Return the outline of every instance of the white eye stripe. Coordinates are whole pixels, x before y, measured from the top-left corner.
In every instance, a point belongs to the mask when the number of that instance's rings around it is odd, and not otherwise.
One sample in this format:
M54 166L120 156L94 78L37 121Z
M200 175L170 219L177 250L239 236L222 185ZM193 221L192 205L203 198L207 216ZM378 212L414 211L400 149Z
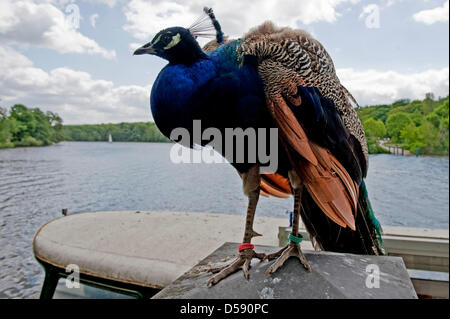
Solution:
M181 39L181 37L179 33L177 33L174 37L173 35L171 42L163 49L167 50L173 47L179 43Z
M162 34L161 34L158 36L159 37L155 39L152 43L153 45L157 43L157 41L158 43L161 38Z

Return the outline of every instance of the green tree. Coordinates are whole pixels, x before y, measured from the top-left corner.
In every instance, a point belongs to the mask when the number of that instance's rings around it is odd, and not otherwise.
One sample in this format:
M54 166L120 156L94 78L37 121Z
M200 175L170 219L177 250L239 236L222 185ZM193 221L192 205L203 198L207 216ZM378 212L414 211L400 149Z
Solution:
M10 132L9 121L7 117L7 110L3 108L0 107L0 145L5 144L10 137Z
M427 93L425 98L423 102L422 103L422 108L423 114L428 114L432 112L434 107L434 94L432 93Z
M36 126L36 122L33 115L28 108L21 104L17 104L11 107L10 114L10 119L17 121L17 126L13 134L13 141L20 141L32 135L30 134L35 131Z
M50 121L46 114L45 114L40 110L36 108L31 110L35 123L34 130L30 132L30 136L34 138L38 141L42 142L43 145L49 145L53 142L52 138L53 132Z
M440 119L438 115L433 112L425 117L425 120L431 123L435 128L439 128L440 124Z
M427 94L423 100L399 100L390 105L379 105L362 108L357 111L365 130L370 153L377 153L376 126L377 120L383 121L388 135L393 142L402 144L406 148L413 152L419 147L421 153L430 154L449 154L449 97L440 98L436 100L433 94Z
M434 111L432 112L434 113L440 117L440 118L444 118L449 117L449 100L447 99L443 101L443 102L440 106L436 107Z
M170 140L163 136L154 123L147 123L139 122L137 123L102 124L94 125L67 125L63 126L62 133L65 140L72 141L107 141L110 133L114 141L141 142L170 142Z
M38 108L29 109L26 106L19 104L12 106L9 112L5 109L0 109L0 147L29 146L35 146L48 145L62 140L62 119L55 113L50 112L44 113Z
M445 118L441 119L438 136L439 149L438 151L442 154L448 154L449 152L449 118L448 116ZM447 102L447 106L448 108L448 104Z
M0 146L5 145L10 143L11 135L11 122L8 118L4 117L0 117Z
M366 136L370 137L379 138L377 139L382 138L386 136L386 128L384 124L381 120L376 120L372 118L370 118L363 122L363 126L366 134Z
M425 145L422 140L419 129L418 128L414 123L410 123L404 127L401 132L401 138L404 143L404 147L413 152L415 152L416 147L417 148L421 148L425 147Z
M398 112L400 113L390 114L386 121L386 126L387 132L394 142L399 142L400 140L400 136L401 132L406 126L412 122L411 119L408 114L403 112Z
M61 117L57 114L50 111L49 110L46 114L47 117L51 127L52 127L52 140L58 142L63 140L64 138L62 132L63 125L63 121Z

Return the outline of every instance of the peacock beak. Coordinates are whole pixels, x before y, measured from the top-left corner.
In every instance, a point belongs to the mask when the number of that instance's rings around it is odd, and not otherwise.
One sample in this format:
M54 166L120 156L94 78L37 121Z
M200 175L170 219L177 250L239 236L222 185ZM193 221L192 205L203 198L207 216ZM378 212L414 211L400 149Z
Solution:
M133 54L134 55L151 54L156 54L156 50L152 47L151 43L148 43L143 46L137 49Z

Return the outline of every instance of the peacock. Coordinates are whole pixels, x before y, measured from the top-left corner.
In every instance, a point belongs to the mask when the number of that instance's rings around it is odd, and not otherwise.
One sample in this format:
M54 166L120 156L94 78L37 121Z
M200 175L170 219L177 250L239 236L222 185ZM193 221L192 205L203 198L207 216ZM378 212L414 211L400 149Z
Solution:
M261 161L229 161L240 175L248 202L243 242L238 249L239 256L227 266L216 269L207 284L212 285L241 269L247 279L252 258L263 260L277 260L266 270L266 275L273 273L282 266L289 257L297 257L308 272L312 270L301 249L302 236L299 232L300 216L316 250L376 255L385 255L381 237L382 229L372 210L364 180L368 169L368 149L363 128L355 110L357 102L337 77L332 59L322 45L305 31L276 26L269 21L252 29L240 39L226 38L211 8L205 8L203 16L190 27L171 27L158 32L152 41L137 49L133 55L151 54L167 60L168 64L161 70L152 87L150 101L154 121L161 132L170 139L172 130L181 127L192 133L194 120L200 120L203 128L214 128L223 133L229 128L256 128L277 129L280 146L277 150L277 166L275 171L263 171ZM292 229L288 244L280 250L269 255L255 252L252 238L261 235L252 228L259 195L286 198L293 194L294 200ZM196 38L211 35L216 37L202 48ZM186 145L193 148L196 144L207 145L208 141L191 141Z

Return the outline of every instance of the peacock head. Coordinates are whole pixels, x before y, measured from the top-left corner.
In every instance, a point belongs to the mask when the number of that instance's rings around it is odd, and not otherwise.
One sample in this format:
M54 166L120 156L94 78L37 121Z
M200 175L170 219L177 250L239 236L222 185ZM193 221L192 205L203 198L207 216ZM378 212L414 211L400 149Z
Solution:
M214 14L212 8L205 7L203 10L203 15L192 24L189 28L175 27L165 29L156 34L152 41L137 49L133 55L149 54L158 56L169 61L170 64L184 64L189 65L201 59L208 58L202 50L196 40L197 37L206 37L215 36L218 43L222 44L224 41L224 36L219 23Z
M205 53L202 50L194 37L187 28L179 27L172 27L163 30L157 33L151 42L148 43L137 49L134 53L134 55L150 54L155 55L167 60L172 64L186 64L188 65L206 57Z

